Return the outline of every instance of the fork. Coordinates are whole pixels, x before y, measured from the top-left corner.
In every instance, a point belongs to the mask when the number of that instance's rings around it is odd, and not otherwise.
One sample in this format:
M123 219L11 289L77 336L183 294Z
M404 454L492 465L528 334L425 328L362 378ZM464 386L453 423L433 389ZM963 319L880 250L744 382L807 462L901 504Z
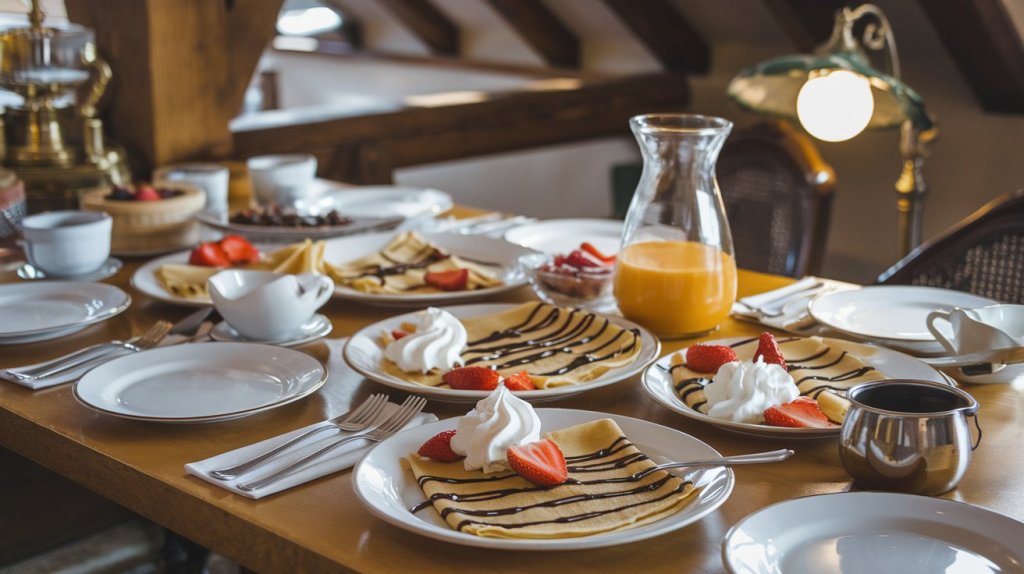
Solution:
M172 323L165 321L158 321L133 341L113 341L84 349L61 358L26 369L18 371L8 369L3 372L19 380L36 380L51 377L71 369L84 367L98 362L110 356L110 352L120 348L135 352L154 347L165 337L172 327ZM84 359L81 357L92 354L96 355Z
M780 450L704 460L693 461L664 463L634 473L631 478L638 480L656 471L674 468L709 467L778 462L785 460L795 453L790 449L780 449Z
M263 454L237 465L223 469L211 471L210 475L219 480L229 480L246 473L262 465L276 456L308 438L324 430L340 430L348 432L362 431L376 422L388 401L388 395L379 393L371 396L356 409L327 421L329 424L312 429Z
M403 403L389 418L371 431L343 438L329 444L309 455L255 482L235 484L237 488L247 492L251 492L271 484L302 469L307 464L342 445L355 440L366 440L372 442L378 442L395 434L403 428L416 416L421 412L426 403L426 398L409 396Z

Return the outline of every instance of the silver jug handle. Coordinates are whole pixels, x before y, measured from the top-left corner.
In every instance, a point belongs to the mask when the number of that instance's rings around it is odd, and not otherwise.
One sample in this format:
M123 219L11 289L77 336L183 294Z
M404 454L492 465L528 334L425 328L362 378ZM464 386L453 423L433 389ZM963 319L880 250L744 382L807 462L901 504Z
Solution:
M973 417L975 425L977 429L977 438L971 448L972 451L976 450L980 444L982 437L982 430L977 412L977 410L969 416Z

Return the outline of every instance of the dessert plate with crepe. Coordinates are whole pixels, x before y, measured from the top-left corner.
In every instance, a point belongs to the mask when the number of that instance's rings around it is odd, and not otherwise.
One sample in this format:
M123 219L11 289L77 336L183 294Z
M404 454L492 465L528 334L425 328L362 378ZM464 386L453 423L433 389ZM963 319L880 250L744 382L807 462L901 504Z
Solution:
M908 355L881 347L828 338L787 337L778 339L779 348L790 367L789 372L802 395L816 398L819 393L827 389L841 396L845 395L845 390L860 383L886 378L916 379L951 384L950 380L930 366ZM707 406L703 388L715 375L696 373L685 366L686 349L660 359L646 370L642 379L643 388L653 399L669 409L690 418L714 425L729 431L781 438L830 438L839 436L840 427L818 428L793 428L741 422L706 415ZM741 361L753 359L758 346L758 337L706 341L702 344L730 346Z
M482 528L456 530L431 506L414 513L410 510L427 499L413 472L420 476L443 471L431 461L416 461L415 471L405 459L436 433L455 428L458 419L449 419L417 427L385 440L369 452L354 468L352 483L361 502L378 517L398 527L434 539L470 546L509 550L571 550L604 547L638 541L665 534L700 520L726 502L736 481L732 470L720 467L694 475L649 477L664 482L672 493L657 502L644 492L632 492L619 497L590 497L588 487L606 492L627 481L638 465L587 474L585 479L609 480L613 485L567 485L514 494L518 506L548 502L562 491L567 495L581 495L582 502L527 510L540 525L525 527L516 523L515 517L503 516L494 521L505 525L476 525ZM563 409L537 409L543 431L559 444L571 466L601 463L597 451L614 443L623 449L607 455L617 459L624 452L639 452L653 459L689 460L721 457L718 452L690 435L639 419L603 413ZM593 519L562 521L558 518L578 515L581 511L595 514ZM455 462L452 470L462 475L463 467ZM485 475L479 471L464 471L469 474Z
M460 320L467 330L468 347L461 355L467 365L494 367L505 376L527 370L538 389L516 392L516 396L532 402L556 399L618 382L639 373L656 359L660 351L660 342L647 330L623 318L557 307L537 302L519 304L476 304L442 308ZM418 320L420 313L407 313L367 326L348 339L343 352L346 362L355 370L369 379L399 390L450 402L474 402L488 395L488 391L451 389L444 384L437 369L424 373L403 371L393 362L385 358L382 336ZM556 343L563 352L552 354L543 350Z
M454 234L405 232L371 234L327 240L324 255L325 267L336 283L335 295L339 298L373 305L421 308L431 305L469 301L509 291L527 284L527 279L518 269L518 257L535 253L529 249L495 238ZM428 272L450 272L466 269L468 273L465 289L446 291L426 285L425 277Z

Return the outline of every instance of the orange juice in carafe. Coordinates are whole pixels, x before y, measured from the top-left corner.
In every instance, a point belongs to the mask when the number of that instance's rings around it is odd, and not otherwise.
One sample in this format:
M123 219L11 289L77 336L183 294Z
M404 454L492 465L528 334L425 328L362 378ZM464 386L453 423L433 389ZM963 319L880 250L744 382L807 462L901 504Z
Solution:
M736 296L736 265L732 256L716 247L696 242L669 240L665 241L645 241L626 246L619 254L614 286L614 291L620 309L624 316L646 327L661 337L679 337L697 335L713 330L728 316Z

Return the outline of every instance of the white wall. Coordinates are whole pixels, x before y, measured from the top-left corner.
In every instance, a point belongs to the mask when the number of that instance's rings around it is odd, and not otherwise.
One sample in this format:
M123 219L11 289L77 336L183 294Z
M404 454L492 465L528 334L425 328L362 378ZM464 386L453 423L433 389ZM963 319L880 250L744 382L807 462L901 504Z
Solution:
M925 216L924 236L931 237L998 195L1024 187L1024 115L1004 116L984 113L915 1L884 0L879 2L893 24L901 54L904 79L920 93L941 124L942 133L924 170L931 189ZM604 216L611 212L610 165L640 159L625 124L622 137L400 170L396 176L400 183L431 186L449 191L461 202L547 217ZM825 271L829 276L869 282L897 258L894 184L900 170L897 132L864 133L849 142L819 144L822 154L836 169L839 186L834 208ZM742 122L754 119L731 104L724 95L729 80L744 66L795 50L759 0L692 0L676 4L697 29L712 40L712 71L705 77L694 78L692 111L720 115ZM380 68L376 73L364 64L308 56L288 59L284 71L296 80L282 83L285 101L327 100L348 93L391 88L402 94L443 89L485 89L487 85L524 80L466 73L444 75L436 70ZM618 73L657 70L657 62L597 0L548 0L548 5L572 24L582 41L585 70ZM463 27L463 55L468 58L531 65L540 61L501 21L483 1L439 0L438 5ZM423 47L370 0L344 0L369 26L367 38L375 49L423 54ZM267 64L285 63L284 56L271 54ZM430 81L418 85L415 75ZM1015 19L1024 11L1013 8Z

